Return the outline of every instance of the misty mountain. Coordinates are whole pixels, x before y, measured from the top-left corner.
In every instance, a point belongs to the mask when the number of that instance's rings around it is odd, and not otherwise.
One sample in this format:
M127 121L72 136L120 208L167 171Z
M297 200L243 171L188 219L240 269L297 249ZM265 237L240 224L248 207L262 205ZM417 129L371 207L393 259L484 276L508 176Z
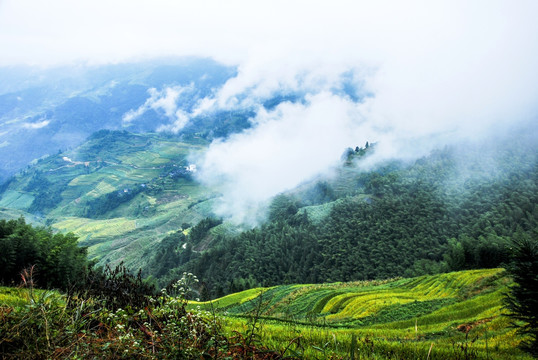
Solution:
M177 60L165 60L113 65L55 68L9 67L0 69L0 76L3 80L0 86L0 180L4 180L33 160L49 154L75 147L80 144L92 133L101 129L126 129L137 132L155 131L173 123L175 114L167 112L169 107L187 112L191 111L198 100L207 96L223 85L225 81L235 74L235 69L206 59L186 58ZM148 107L135 121L127 122L123 119L129 111L136 111L150 100L152 91L157 94L155 101L159 101L161 91L165 97L167 89L182 90L183 95L157 105ZM191 131L196 131L191 125Z
M44 156L75 148L93 133L101 129L122 130L138 133L161 132L184 136L198 136L210 141L230 136L265 121L259 114L277 115L282 111L281 104L310 108L316 89L287 87L280 89L259 90L235 85L243 82L236 67L224 65L210 59L198 58L179 58L110 65L84 65L49 68L27 67L21 66L0 68L0 76L4 80L0 86L0 183L31 162ZM353 83L355 73L349 71L342 74L328 90L334 98L346 99L357 104L367 96L359 85ZM306 74L296 80L306 84L310 81Z
M380 278L501 265L508 258L507 243L512 236L532 236L536 231L536 135L534 122L518 117L513 124L494 127L478 122L476 130L486 125L487 131L466 132L467 127L455 130L450 122L409 124L404 121L379 125L366 121L371 103L377 99L364 88L353 71L337 73L329 80L306 73L290 78L290 87L267 83L250 86L243 69L228 67L208 59L193 59L48 69L22 68L0 69L9 81L0 87L0 167L3 183L0 188L0 212L3 218L26 217L31 223L49 226L59 232L73 232L99 265L124 263L131 269L140 268L162 285L184 271L193 272L205 281L220 283L210 291L215 295L259 285Z

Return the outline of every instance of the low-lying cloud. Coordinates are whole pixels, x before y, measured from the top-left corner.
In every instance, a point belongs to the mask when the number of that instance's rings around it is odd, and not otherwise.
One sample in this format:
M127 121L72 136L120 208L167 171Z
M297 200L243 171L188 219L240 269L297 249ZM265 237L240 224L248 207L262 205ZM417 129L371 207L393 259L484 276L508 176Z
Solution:
M42 120L44 121L33 122L29 123L29 122L21 124L24 129L32 129L30 130L36 129L40 129L45 127L49 125L50 121L48 120Z
M297 48L282 46L253 49L246 60L238 67L238 76L230 80L195 112L200 113L221 109L250 107L258 113L252 120L253 127L226 140L215 141L200 162L200 182L220 187L223 197L216 210L219 215L230 216L237 222L246 222L267 199L317 175L325 173L338 162L345 148L377 141L376 154L363 166L372 166L381 159L394 158L412 159L429 153L433 148L458 142L479 140L507 131L521 123L537 120L538 110L538 25L521 9L507 8L496 2L491 8L476 6L448 8L441 7L430 13L419 11L408 18L397 17L392 11L382 24L391 19L396 21L387 29L366 19L371 28L359 26L364 32L351 39L343 33L344 42L334 37L334 44L324 44L319 49L305 44ZM299 94L304 100L293 104L285 102L269 112L259 104L277 94ZM359 95L355 98L350 95L350 91Z
M124 114L122 120L124 126L127 126L141 117L148 111L152 110L163 115L169 119L170 123L161 125L157 128L157 131L165 131L177 133L179 131L189 122L189 115L181 108L180 99L181 95L192 89L192 85L188 87L175 86L167 87L159 91L155 88L150 88L148 92L150 96L145 102L145 103L136 109L131 110Z
M220 215L231 215L233 221L253 223L259 216L259 212L267 199L284 190L292 188L304 180L324 172L329 172L331 168L337 165L347 144L354 143L356 139L366 135L371 131L356 109L359 104L327 92L312 95L308 95L303 103L283 103L270 112L261 107L253 121L253 128L232 136L225 141L219 140L212 143L199 165L201 169L197 176L206 184L219 189L223 194L222 200L215 211Z

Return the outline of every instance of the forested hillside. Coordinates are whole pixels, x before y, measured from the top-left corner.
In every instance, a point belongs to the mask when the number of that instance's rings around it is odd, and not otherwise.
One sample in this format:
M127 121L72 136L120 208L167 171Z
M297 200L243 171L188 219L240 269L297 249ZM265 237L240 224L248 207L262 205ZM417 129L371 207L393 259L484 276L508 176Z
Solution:
M0 220L0 284L17 285L21 283L21 272L25 269L34 274L34 279L26 279L23 271L22 282L37 281L30 286L37 286L41 288L56 288L66 290L71 286L82 283L90 264L87 259L86 249L78 245L77 238L72 234L53 234L50 229L40 228L35 228L27 224L22 218L17 220Z
M250 287L283 284L380 279L401 276L413 276L455 270L503 266L509 259L509 239L513 237L536 237L538 226L538 165L535 145L525 140L495 149L495 164L484 163L477 148L462 149L446 148L411 163L388 162L372 171L359 171L361 157L369 155L367 149L357 147L348 157L335 179L315 183L277 196L272 203L268 222L237 236L218 236L210 250L203 250L187 237L185 246L171 240L161 243L152 263L160 263L159 275L164 273L162 259L172 256L177 264L163 279L171 279L183 271L192 271L204 281L212 296L243 290Z

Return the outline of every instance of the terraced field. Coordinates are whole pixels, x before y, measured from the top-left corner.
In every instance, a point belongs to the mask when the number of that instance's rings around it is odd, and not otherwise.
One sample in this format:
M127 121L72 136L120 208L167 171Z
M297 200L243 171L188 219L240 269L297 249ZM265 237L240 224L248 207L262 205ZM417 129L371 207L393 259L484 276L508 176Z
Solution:
M335 352L348 357L353 344L356 358L435 359L523 359L530 358L516 348L518 341L507 317L503 316L502 299L510 281L502 269L490 269L459 272L414 278L382 281L340 283L316 285L288 285L262 289L253 289L230 295L212 302L191 303L192 307L227 314L227 328L246 332L252 324L252 313L260 312L259 323L264 324L258 333L266 344L283 349L294 339L301 339L302 346L290 346L310 358L324 358L327 354Z
M184 169L189 165L188 154L203 150L206 145L202 140L196 139L186 142L155 134L134 134L119 132L103 132L92 137L77 149L52 155L37 161L34 166L17 175L0 197L0 211L5 218L16 218L22 215L35 225L48 225L61 232L73 232L78 236L82 245L89 247L89 255L99 259L100 264L125 262L127 266L136 269L145 263L144 254L151 251L151 245L159 241L167 234L178 230L182 224L187 223L194 225L212 213L212 204L218 196L215 190L205 188L190 179ZM125 201L109 200L106 210L93 214L90 206L99 207L99 201L105 201L110 194L127 194L133 190L135 194ZM50 207L39 210L29 210L36 198L47 196L47 192L56 194ZM46 193L39 189L47 189Z
M25 209L29 207L32 203L35 198L30 194L12 190L7 190L2 197L0 201L0 207L10 208L15 209Z
M72 232L79 237L79 241L86 241L94 238L98 238L123 235L136 229L136 221L123 218L117 218L102 220L95 220L84 218L79 218L73 217L54 224L54 228L64 232Z

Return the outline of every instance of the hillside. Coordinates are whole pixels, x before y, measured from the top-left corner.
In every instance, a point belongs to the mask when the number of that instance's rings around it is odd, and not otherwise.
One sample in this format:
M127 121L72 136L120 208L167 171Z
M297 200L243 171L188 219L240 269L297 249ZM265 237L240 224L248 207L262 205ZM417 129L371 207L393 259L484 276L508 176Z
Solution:
M503 316L502 299L510 281L502 269L490 269L458 272L414 278L315 285L292 285L253 289L230 295L208 302L191 302L191 307L228 314L230 327L242 332L245 318L259 312L259 330L263 343L284 346L291 338L298 337L304 341L303 350L307 357L320 358L324 352L338 351L347 356L353 335L358 341L358 355L368 358L423 358L438 359L475 358L506 359L527 358L514 348L517 341L507 318Z
M192 226L211 214L211 201L218 193L201 186L192 180L192 171L187 170L189 163L186 157L189 153L202 150L206 144L204 140L193 138L183 141L175 137L168 137L155 134L137 135L125 132L114 132L104 130L93 135L81 146L73 150L45 157L13 178L3 186L0 201L0 207L7 218L23 215L30 221L50 225L55 231L72 232L79 237L80 245L88 247L90 257L99 259L101 263L125 261L132 268L143 267L147 260L144 252L151 252L154 244L167 235Z
M315 283L393 278L467 269L503 266L509 257L508 241L514 236L534 236L538 222L538 165L536 145L532 134L486 142L480 146L448 147L413 161L385 161L368 170L360 167L377 150L375 145L347 150L333 177L318 177L275 197L269 205L266 222L246 231L224 219L216 218L213 211L221 196L219 189L202 186L196 179L189 155L206 151L208 142L205 138L193 135L140 134L104 130L94 134L79 147L40 159L0 187L0 212L4 218L16 218L23 215L29 222L51 226L56 231L74 233L100 265L124 262L131 270L142 268L145 276L151 276L164 286L185 271L195 273L207 286L207 295L213 297L254 287L307 282ZM482 161L485 153L489 161ZM497 148L497 143L508 144Z
M509 146L496 148L491 141L490 146L446 148L412 162L392 161L386 162L369 171L361 170L361 163L374 149L357 148L332 178L315 180L275 197L270 207L268 219L264 224L235 236L220 236L211 249L203 253L194 253L186 262L178 260L165 278L171 279L185 271L194 273L205 282L212 297L253 287L306 282L316 283L391 278L401 276L415 276L457 270L499 267L508 262L510 241L514 237L535 237L538 229L538 151L531 137L506 142ZM170 242L168 250L178 247Z

